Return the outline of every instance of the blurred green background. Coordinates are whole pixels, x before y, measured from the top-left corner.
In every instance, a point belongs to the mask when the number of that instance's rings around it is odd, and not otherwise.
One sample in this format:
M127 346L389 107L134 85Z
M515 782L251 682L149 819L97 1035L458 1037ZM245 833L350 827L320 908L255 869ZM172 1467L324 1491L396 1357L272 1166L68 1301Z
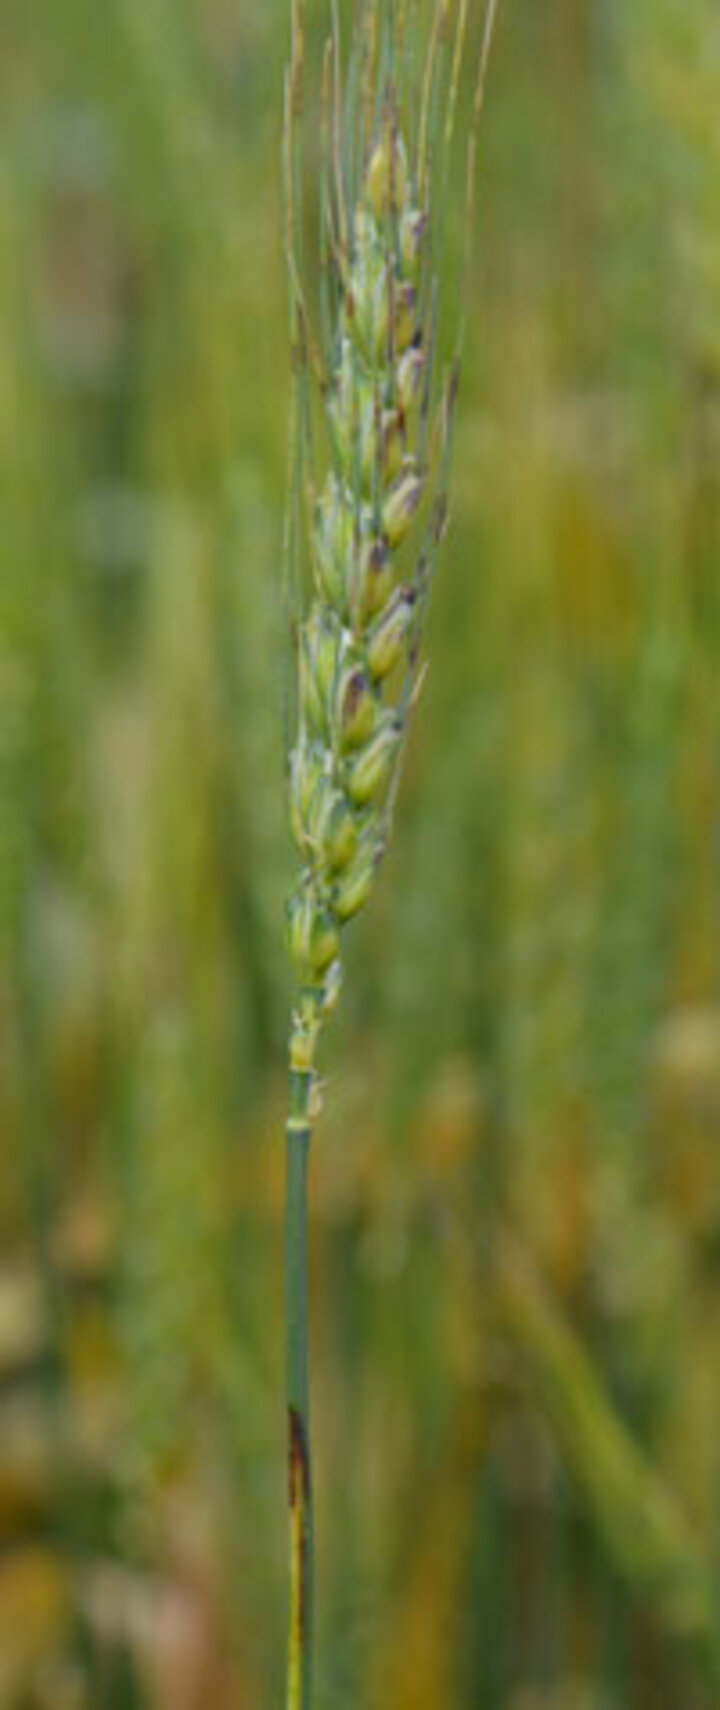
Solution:
M506 0L492 62L478 182L478 231L454 473L454 516L432 612L429 675L415 724L394 844L374 905L353 934L342 1013L325 1045L326 1098L312 1167L320 1710L710 1710L720 1702L720 22L715 0ZM283 798L281 565L289 370L279 159L288 16L284 0L7 0L0 27L1 840L0 845L0 1710L263 1710L282 1701L286 1545L280 1212L287 986L281 914L290 865ZM446 264L459 260L462 190L458 184ZM319 42L328 8L314 0L309 27Z

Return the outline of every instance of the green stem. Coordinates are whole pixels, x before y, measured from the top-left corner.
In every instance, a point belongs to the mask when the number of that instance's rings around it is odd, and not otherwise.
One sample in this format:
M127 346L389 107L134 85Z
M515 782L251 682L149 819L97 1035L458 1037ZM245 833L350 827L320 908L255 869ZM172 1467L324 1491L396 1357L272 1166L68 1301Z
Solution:
M307 1215L307 1179L311 1129L311 1106L314 1075L312 1068L291 1068L287 1133L286 1197L285 1210L285 1292L288 1426L289 1448L290 1587L286 1710L309 1710L312 1702L313 1534L307 1331L308 1316Z

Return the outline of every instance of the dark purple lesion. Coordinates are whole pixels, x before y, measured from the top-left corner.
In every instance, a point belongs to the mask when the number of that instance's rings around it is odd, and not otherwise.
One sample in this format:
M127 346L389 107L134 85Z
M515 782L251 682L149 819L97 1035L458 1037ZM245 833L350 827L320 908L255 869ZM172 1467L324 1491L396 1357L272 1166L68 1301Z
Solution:
M309 1544L310 1484L310 1461L307 1434L304 1422L300 1412L291 1406L288 1411L289 1439L289 1497L291 1524L296 1526L301 1561L299 1578L300 1602L298 1613L301 1632L305 1630L307 1617L307 1581L306 1568Z

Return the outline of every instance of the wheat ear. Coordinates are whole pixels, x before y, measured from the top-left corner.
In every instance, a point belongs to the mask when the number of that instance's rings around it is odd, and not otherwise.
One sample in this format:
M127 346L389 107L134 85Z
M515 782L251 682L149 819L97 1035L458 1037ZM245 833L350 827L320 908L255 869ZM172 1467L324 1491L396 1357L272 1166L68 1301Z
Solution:
M307 1168L317 1090L315 1065L319 1034L340 993L340 934L369 898L387 844L408 720L421 681L420 646L432 574L446 517L445 486L457 367L435 386L435 326L439 290L432 257L438 246L433 197L446 188L459 72L467 25L468 1L437 0L424 66L413 84L415 10L369 0L357 18L346 97L341 103L338 11L325 59L323 253L324 349L315 349L298 261L297 119L303 28L300 6L295 6L294 50L287 91L288 242L296 379L289 545L293 566L307 548L310 590L297 623L297 725L289 763L290 819L301 871L288 906L288 946L298 989L290 1033L286 1213L286 1304L290 1479L290 1606L287 1708L305 1710L311 1704L313 1548L307 1345ZM319 480L309 452L319 414L325 451ZM491 3L482 47L479 91L483 86L494 8ZM474 132L468 149L469 183L474 171Z

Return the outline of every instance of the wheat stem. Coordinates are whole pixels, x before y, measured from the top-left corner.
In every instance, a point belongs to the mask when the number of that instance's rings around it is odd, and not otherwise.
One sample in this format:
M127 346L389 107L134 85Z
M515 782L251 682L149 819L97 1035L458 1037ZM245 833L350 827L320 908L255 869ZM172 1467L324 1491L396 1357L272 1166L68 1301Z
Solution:
M297 1033L291 1042L287 1134L285 1219L286 1371L288 1426L290 1556L290 1592L286 1710L309 1710L312 1700L313 1522L309 1393L308 1328L308 1164L311 1141L314 1073L311 1063L298 1067Z

